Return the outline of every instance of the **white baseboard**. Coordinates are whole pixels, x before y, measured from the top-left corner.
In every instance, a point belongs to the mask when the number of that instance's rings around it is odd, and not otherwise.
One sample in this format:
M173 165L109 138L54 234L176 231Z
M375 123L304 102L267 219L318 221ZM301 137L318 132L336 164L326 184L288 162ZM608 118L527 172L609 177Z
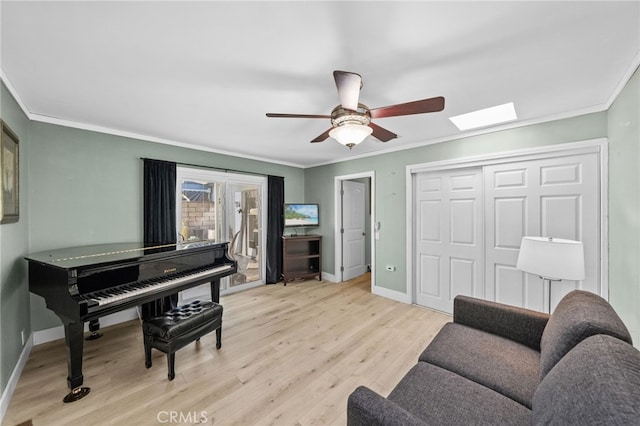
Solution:
M136 308L132 308L99 318L101 327L105 327L117 324L138 318L138 316ZM33 333L33 344L37 345L64 338L64 326L61 325L53 328L37 331ZM84 327L86 333L88 330L88 323L85 323Z
M22 372L26 364L34 344L33 341L33 334L29 336L29 337L16 364L0 399L0 424L2 424L5 415Z
M322 271L321 273L321 277L323 281L336 282L337 282L337 280L334 274L332 274Z
M412 304L411 299L409 295L405 293L393 290L378 286L372 286L372 293L386 298L407 304Z

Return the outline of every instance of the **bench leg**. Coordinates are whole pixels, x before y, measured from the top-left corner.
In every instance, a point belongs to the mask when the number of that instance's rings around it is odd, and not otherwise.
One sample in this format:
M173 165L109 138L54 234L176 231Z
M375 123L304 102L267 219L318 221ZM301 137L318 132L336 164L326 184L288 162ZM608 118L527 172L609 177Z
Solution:
M145 345L144 344L145 352L145 366L147 369L151 367L152 365L151 348L152 350L151 346Z
M221 328L220 326L217 330L216 328L216 349L220 349L221 347Z
M167 354L168 368L168 380L171 381L175 378L175 352L173 352Z

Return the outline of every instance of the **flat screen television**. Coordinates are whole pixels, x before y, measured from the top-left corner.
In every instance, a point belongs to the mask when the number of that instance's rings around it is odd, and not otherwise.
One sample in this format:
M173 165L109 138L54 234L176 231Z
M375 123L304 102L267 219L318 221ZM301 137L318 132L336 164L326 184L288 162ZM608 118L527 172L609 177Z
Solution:
M287 227L315 226L319 226L319 208L318 204L300 203L286 203L284 206L284 226Z

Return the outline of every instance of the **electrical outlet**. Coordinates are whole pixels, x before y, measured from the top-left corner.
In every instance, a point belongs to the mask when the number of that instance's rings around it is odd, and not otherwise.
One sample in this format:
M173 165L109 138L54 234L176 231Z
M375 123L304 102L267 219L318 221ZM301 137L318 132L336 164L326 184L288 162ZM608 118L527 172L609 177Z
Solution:
M21 343L23 347L25 344L25 331L23 328L21 331Z
M386 270L392 272L396 271L396 267L392 265L387 265L386 268Z

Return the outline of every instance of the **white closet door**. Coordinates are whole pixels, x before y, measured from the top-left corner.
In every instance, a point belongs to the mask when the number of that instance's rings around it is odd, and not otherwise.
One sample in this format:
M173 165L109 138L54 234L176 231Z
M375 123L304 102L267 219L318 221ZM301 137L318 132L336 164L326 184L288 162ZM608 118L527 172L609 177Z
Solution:
M600 233L599 176L598 158L596 153L487 166L484 170L485 182L486 267L485 271L486 299L548 312L548 291L540 278L517 270L515 266L522 236L546 236L583 241L585 250L586 279L580 282L572 281L552 282L551 309L569 291L578 288L601 294L600 270Z
M462 170L418 173L415 177L415 201L414 205L416 257L414 261L415 269L414 275L416 284L416 304L451 313L454 295L461 294L483 297L484 251L482 220L482 168Z

